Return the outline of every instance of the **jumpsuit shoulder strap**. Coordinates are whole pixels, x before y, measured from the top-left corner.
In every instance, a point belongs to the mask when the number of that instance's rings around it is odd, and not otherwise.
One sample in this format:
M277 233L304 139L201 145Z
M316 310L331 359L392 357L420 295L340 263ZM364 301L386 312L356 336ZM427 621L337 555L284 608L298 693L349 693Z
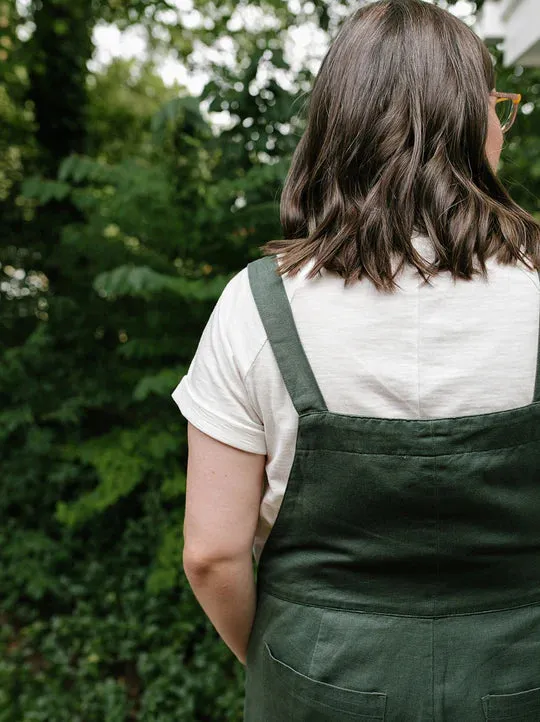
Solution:
M539 317L538 330L538 344L537 359L536 378L534 395L533 402L540 402L540 319ZM540 282L540 269L537 269L539 280Z
M327 407L300 340L282 278L277 271L277 255L260 258L248 264L248 274L251 290L270 344L283 379L296 411L300 414L312 411L326 411Z

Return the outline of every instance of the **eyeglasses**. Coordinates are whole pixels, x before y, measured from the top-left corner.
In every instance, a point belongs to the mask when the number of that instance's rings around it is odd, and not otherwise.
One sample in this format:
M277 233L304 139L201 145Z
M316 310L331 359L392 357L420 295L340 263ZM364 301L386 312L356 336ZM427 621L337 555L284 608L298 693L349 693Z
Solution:
M511 128L515 121L520 103L522 99L522 95L520 94L493 91L489 94L496 98L496 103L495 107L501 126L502 133L506 133Z

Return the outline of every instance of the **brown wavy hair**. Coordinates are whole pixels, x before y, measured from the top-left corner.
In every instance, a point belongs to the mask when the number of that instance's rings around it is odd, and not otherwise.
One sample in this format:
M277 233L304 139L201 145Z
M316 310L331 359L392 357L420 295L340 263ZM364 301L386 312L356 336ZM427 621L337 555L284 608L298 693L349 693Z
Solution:
M465 23L443 9L421 0L381 0L360 8L345 21L324 58L310 94L306 128L296 148L282 192L280 210L284 239L269 241L260 248L265 255L283 253L280 272L295 275L308 260L315 259L309 279L323 268L343 276L346 285L367 275L379 290L392 292L397 288L394 278L406 262L415 265L425 282L438 271L451 270L453 277L471 280L475 274L487 275L485 261L494 254L502 264L514 264L520 259L530 268L540 267L540 227L531 215L513 201L490 165L485 153L489 113L489 92L496 86L493 61L485 45ZM413 232L429 236L436 254L431 264L416 252L412 242Z

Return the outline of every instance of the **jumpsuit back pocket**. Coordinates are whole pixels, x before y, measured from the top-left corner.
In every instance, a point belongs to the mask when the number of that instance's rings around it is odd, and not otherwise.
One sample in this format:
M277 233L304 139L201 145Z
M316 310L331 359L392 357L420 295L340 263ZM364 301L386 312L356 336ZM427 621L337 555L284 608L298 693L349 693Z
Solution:
M532 722L538 722L540 719L540 686L532 689L514 693L502 694L488 694L481 697L486 722Z
M265 651L264 662L264 715L260 720L266 722L335 722L339 719L360 722L384 722L387 693L361 691L328 684L303 674L276 657L266 642L264 642Z

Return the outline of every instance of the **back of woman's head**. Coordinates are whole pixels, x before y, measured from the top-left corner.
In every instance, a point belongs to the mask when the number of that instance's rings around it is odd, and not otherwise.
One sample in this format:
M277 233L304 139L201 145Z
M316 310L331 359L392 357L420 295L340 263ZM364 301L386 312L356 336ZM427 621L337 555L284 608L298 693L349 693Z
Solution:
M306 129L295 151L281 198L281 221L285 237L265 244L264 253L283 252L282 272L296 273L310 258L315 260L310 277L324 267L343 276L347 282L368 275L380 290L394 290L393 277L405 262L414 264L425 279L438 270L450 270L456 278L470 279L479 271L485 273L485 261L494 254L501 263L529 262L540 265L540 228L526 211L513 202L497 177L486 154L491 92L495 85L494 66L487 48L465 23L441 8L420 0L380 0L360 8L346 20L323 61L311 92ZM429 236L436 253L432 265L417 254L411 239L415 232Z

